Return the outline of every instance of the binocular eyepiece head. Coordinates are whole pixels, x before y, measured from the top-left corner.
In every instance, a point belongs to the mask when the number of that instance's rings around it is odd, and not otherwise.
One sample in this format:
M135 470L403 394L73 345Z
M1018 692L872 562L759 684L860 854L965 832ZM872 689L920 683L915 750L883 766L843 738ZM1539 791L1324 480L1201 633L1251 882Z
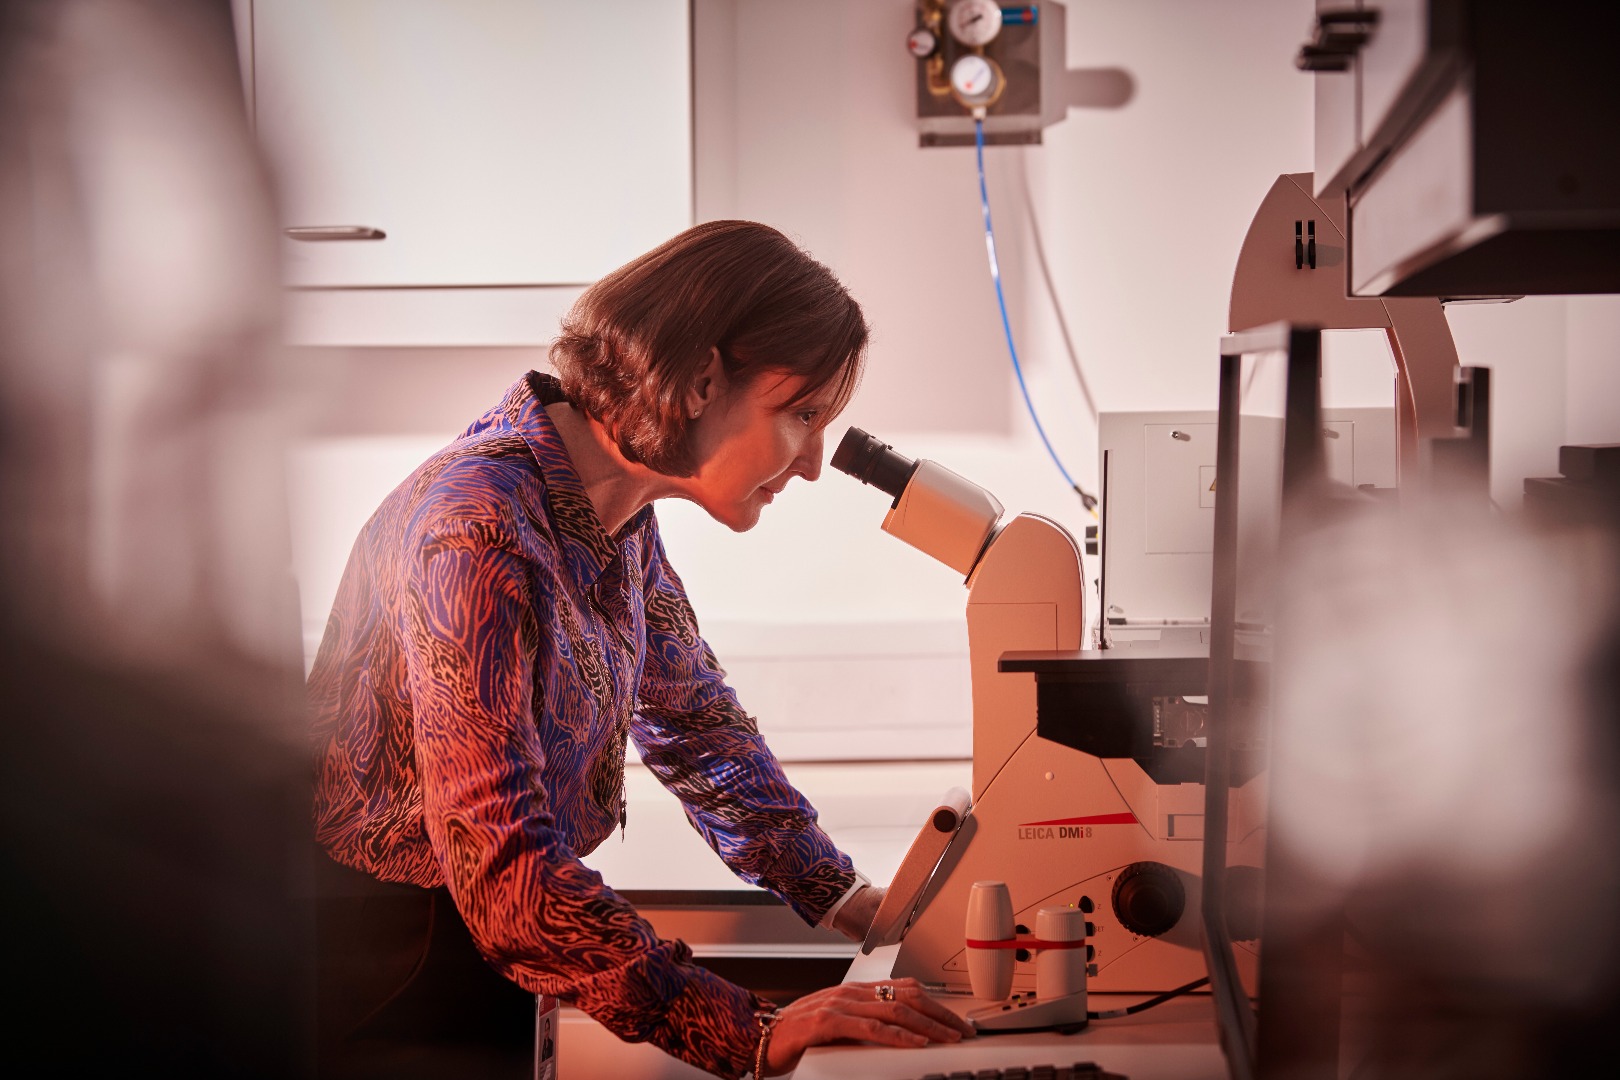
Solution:
M919 464L894 451L892 447L853 425L842 438L831 459L832 466L864 483L876 487L898 501Z

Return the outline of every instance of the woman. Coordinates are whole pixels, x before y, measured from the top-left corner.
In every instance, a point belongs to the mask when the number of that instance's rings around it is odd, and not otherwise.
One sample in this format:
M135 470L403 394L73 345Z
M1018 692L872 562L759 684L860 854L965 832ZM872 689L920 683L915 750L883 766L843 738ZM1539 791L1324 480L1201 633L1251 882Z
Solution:
M722 859L743 879L769 888L803 918L860 940L882 899L822 831L726 684L662 548L652 505L659 498L688 498L732 530L748 530L792 478L817 479L825 429L851 396L863 362L868 332L859 307L830 272L773 229L746 221L700 224L598 281L575 303L550 354L558 376L529 373L499 403L398 487L366 525L351 556L308 684L319 742L316 838L334 861L326 894L364 894L366 880L394 883L395 916L363 920L399 970L370 993L339 991L331 1005L375 1014L344 1025L361 1032L417 995L407 1027L417 1030L467 1001L464 988L440 999L419 987L436 962L418 944L462 925L484 961L525 992L570 1001L626 1040L646 1041L722 1077L788 1071L807 1046L847 1037L900 1046L955 1039L969 1029L907 979L887 988L840 986L810 994L782 1010L694 964L684 943L663 940L578 859L625 823L624 766L628 739ZM423 918L407 913L412 897L436 889L441 903Z

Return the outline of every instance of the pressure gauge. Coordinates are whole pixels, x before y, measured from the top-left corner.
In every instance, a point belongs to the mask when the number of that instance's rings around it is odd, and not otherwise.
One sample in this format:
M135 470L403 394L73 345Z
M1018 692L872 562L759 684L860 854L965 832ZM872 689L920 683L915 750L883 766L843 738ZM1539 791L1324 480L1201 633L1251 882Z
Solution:
M968 47L983 47L997 36L1002 26L1002 12L996 0L956 0L947 11L947 26L955 39Z
M925 26L915 29L907 36L906 43L908 50L914 57L925 58L933 54L938 44L935 34Z
M951 68L950 79L952 88L959 100L966 106L973 107L988 105L1000 92L1000 72L991 60L978 54L968 53L959 57Z

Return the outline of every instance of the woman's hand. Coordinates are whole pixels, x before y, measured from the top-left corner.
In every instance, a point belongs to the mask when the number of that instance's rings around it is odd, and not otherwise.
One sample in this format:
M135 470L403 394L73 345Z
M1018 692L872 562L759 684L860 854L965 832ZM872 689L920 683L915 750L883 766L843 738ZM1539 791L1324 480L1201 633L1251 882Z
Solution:
M902 978L879 983L847 983L810 993L780 1010L767 1047L766 1075L778 1075L793 1070L808 1047L843 1040L854 1040L899 1047L918 1047L933 1042L955 1042L974 1033L972 1025L929 996L914 978ZM877 993L880 986L893 987L893 996L887 1001Z
M885 887L867 885L860 889L847 901L834 918L832 927L849 939L859 942L863 942L886 893Z

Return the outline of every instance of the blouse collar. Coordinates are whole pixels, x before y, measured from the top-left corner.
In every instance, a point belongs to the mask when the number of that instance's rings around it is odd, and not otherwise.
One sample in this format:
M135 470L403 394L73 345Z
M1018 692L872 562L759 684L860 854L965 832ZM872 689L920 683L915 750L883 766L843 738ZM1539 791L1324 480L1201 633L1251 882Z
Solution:
M561 436L544 407L566 399L559 381L552 375L531 371L511 388L503 405L508 417L525 440L541 469L547 500L560 550L579 586L587 588L595 584L606 569L620 557L622 542L643 531L654 514L650 505L641 509L622 527L619 542L608 533L590 501Z

